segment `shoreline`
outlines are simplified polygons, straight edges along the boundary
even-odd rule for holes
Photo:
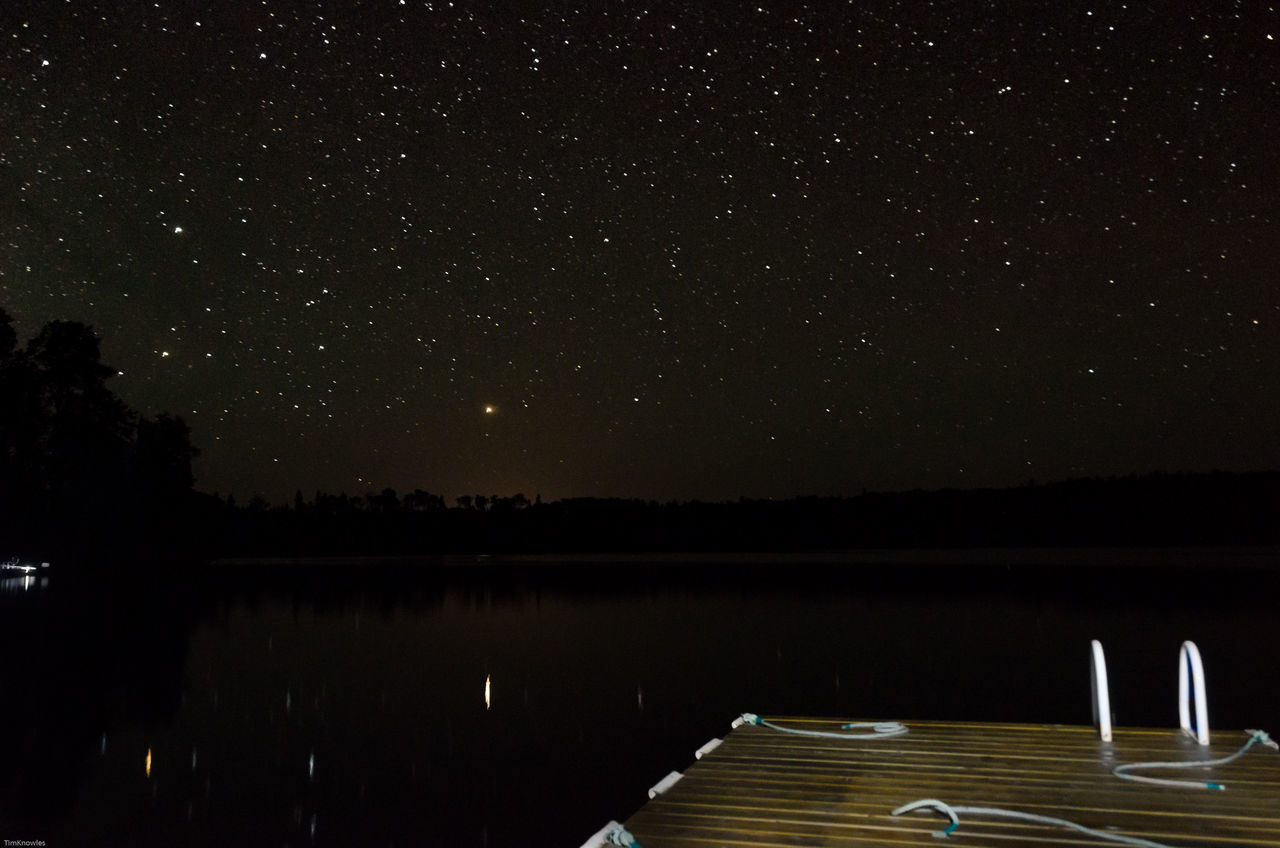
[[[643,552],[452,554],[218,557],[205,564],[212,568],[245,567],[336,567],[422,564],[447,567],[520,565],[725,566],[791,565],[796,566],[875,565],[982,567],[1111,568],[1280,569],[1280,545],[1208,546],[1168,546],[1103,547],[953,548],[878,548],[836,551],[744,552]]]

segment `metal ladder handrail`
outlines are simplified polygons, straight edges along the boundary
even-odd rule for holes
[[[1207,697],[1203,666],[1199,651],[1194,642],[1188,640],[1183,642],[1179,652],[1179,720],[1182,731],[1196,739],[1201,746],[1210,745],[1210,736],[1207,706]],[[1190,701],[1194,701],[1194,726],[1191,722]]]
[[[1210,745],[1210,735],[1207,705],[1207,695],[1203,665],[1198,647],[1192,640],[1186,640],[1181,645],[1178,658],[1179,668],[1178,701],[1180,729],[1203,746]],[[1091,685],[1093,722],[1102,740],[1108,742],[1112,740],[1112,716],[1105,653],[1099,640],[1095,639],[1091,641]],[[1194,707],[1194,724],[1192,713]]]
[[[1102,741],[1110,742],[1112,738],[1111,712],[1107,671],[1104,650],[1099,640],[1093,639],[1091,643],[1091,688],[1093,699],[1093,724],[1098,728]]]

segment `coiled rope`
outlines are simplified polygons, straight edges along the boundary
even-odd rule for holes
[[[900,722],[858,722],[848,723],[841,726],[842,731],[872,729],[871,733],[857,733],[807,730],[787,727],[774,724],[753,713],[742,713],[741,722],[767,727],[782,732],[811,737],[842,739],[871,739],[884,738],[902,735],[908,733],[908,728]]]
[[[1228,764],[1240,757],[1254,744],[1261,744],[1276,749],[1280,748],[1264,730],[1248,729],[1246,733],[1250,734],[1249,740],[1234,754],[1213,760],[1195,761],[1142,762],[1118,765],[1111,771],[1116,777],[1137,782],[1163,786],[1226,790],[1225,785],[1212,781],[1181,779],[1158,778],[1128,773],[1134,769],[1186,768],[1204,768]]]
[[[960,826],[959,813],[1015,819],[1036,823],[1060,826],[1102,839],[1149,848],[1174,848],[1166,844],[1140,838],[1089,828],[1069,820],[997,808],[966,806],[953,806],[936,799],[924,799],[897,807],[891,814],[896,816],[919,809],[928,809],[942,813],[950,819],[951,823],[945,830],[933,832],[933,836],[941,838],[948,836]]]
[[[934,837],[947,837],[960,826],[959,813],[1015,819],[1029,822],[1059,826],[1102,839],[1147,848],[1173,848],[1163,843],[1090,828],[1065,819],[998,808],[970,806],[953,806],[936,799],[924,799],[897,807],[891,813],[894,817],[920,809],[927,809],[944,814],[950,819],[950,825],[943,830],[934,832]],[[1113,774],[1124,779],[1151,784],[1180,787],[1207,788],[1225,790],[1225,786],[1217,782],[1155,778],[1129,774],[1134,769],[1167,768],[1201,768],[1227,764],[1239,758],[1256,743],[1280,750],[1280,746],[1264,731],[1251,728],[1245,731],[1251,738],[1234,754],[1217,759],[1195,762],[1146,762],[1120,765],[1113,769]]]
[[[624,827],[620,824],[614,824],[604,835],[606,845],[620,846],[623,848],[642,848],[631,833]]]

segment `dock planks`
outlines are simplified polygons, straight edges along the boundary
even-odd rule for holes
[[[799,736],[749,724],[733,730],[719,747],[688,767],[680,781],[624,822],[642,848],[706,848],[710,846],[996,846],[1121,845],[1062,827],[960,813],[960,827],[945,841],[933,835],[949,823],[944,816],[923,810],[892,818],[891,810],[918,799],[935,798],[952,805],[1002,808],[1070,820],[1083,826],[1175,846],[1280,846],[1280,752],[1257,745],[1225,767],[1147,772],[1150,776],[1214,780],[1227,790],[1157,787],[1115,778],[1110,770],[1120,763],[1144,761],[1202,761],[1234,754],[1249,738],[1241,731],[1214,731],[1208,749],[1174,729],[1115,729],[1112,743],[1102,742],[1094,728],[1054,725],[910,722],[907,735],[869,740],[842,740]],[[775,724],[809,730],[837,731],[847,719],[769,718]]]

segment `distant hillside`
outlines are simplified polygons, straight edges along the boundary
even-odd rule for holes
[[[214,556],[379,554],[697,551],[810,551],[876,547],[1002,547],[1156,545],[1231,545],[1280,543],[1280,472],[1251,473],[1155,474],[1119,478],[1085,479],[1007,489],[917,491],[902,493],[866,493],[849,498],[805,497],[782,501],[747,500],[725,503],[667,503],[622,499],[576,499],[534,504],[519,495],[509,498],[464,496],[450,509],[440,496],[419,492],[399,498],[390,490],[361,499],[319,494],[314,501],[273,508],[260,501],[242,508],[209,496],[196,523]]]

